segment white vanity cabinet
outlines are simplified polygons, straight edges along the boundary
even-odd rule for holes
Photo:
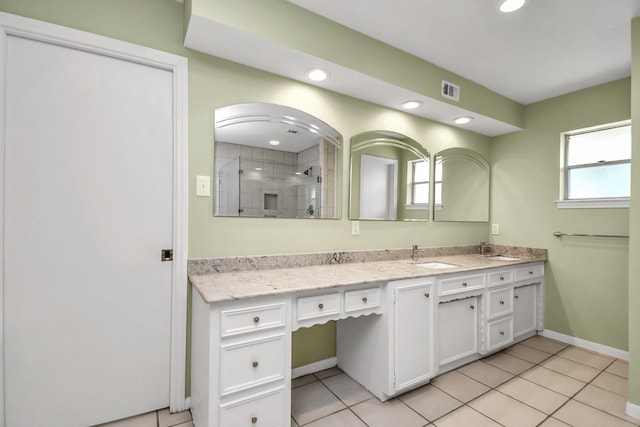
[[[192,308],[192,371],[198,375],[192,375],[192,386],[191,409],[195,426],[201,427],[237,426],[260,427],[288,427],[290,423],[291,348],[290,339],[291,312],[289,298],[257,298],[239,302],[207,304],[194,292]]]
[[[478,296],[473,296],[448,302],[439,303],[438,309],[439,365],[442,366],[474,354],[478,353]]]
[[[525,337],[537,330],[542,330],[544,326],[543,324],[544,290],[543,282],[544,278],[544,267],[542,263],[535,263],[521,267],[515,268],[514,309],[514,322],[513,331],[514,339],[517,340],[521,337]]]

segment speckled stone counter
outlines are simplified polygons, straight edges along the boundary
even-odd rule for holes
[[[518,258],[517,260],[497,260],[479,254],[479,246],[472,246],[433,248],[421,248],[418,253],[419,258],[415,261],[410,258],[411,250],[343,252],[324,254],[308,254],[285,256],[248,257],[190,261],[190,281],[206,303],[212,303],[264,296],[295,293],[421,277],[507,266],[547,260],[547,250],[504,246],[489,246],[489,255],[506,255]],[[437,269],[422,267],[417,264],[435,261],[453,265],[453,268]]]

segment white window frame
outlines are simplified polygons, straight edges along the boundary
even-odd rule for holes
[[[429,193],[431,193],[431,189],[429,180],[416,182],[415,179],[415,164],[419,162],[426,162],[430,168],[430,160],[420,159],[417,159],[408,161],[407,166],[408,185],[407,192],[407,202],[405,205],[405,209],[410,210],[427,210],[429,207],[429,203],[414,203],[415,189],[415,184],[426,184],[429,189]],[[429,175],[431,175],[431,169],[429,169]],[[429,194],[429,198],[432,196]]]
[[[578,199],[567,199],[568,168],[567,164],[567,141],[570,136],[589,132],[600,131],[624,126],[631,125],[631,119],[622,121],[596,126],[565,132],[561,133],[560,138],[560,190],[559,199],[555,202],[558,209],[575,209],[586,208],[590,209],[599,208],[629,208],[630,204],[630,197],[624,197],[600,198]]]

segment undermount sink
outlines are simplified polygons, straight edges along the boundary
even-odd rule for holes
[[[501,255],[498,255],[494,256],[490,256],[487,258],[493,260],[506,261],[516,261],[520,260],[520,258],[507,256]]]
[[[441,262],[430,262],[415,264],[416,266],[433,269],[441,269],[454,268],[458,267],[458,266]]]

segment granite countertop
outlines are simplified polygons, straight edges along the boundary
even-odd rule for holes
[[[415,261],[410,258],[380,261],[344,263],[321,265],[226,272],[216,272],[200,274],[190,274],[189,279],[207,304],[255,297],[297,293],[396,280],[464,272],[496,267],[504,267],[538,261],[546,261],[546,250],[521,251],[511,256],[517,256],[519,260],[495,260],[477,253],[420,257]],[[457,266],[453,268],[437,269],[422,267],[417,264],[436,261]]]

